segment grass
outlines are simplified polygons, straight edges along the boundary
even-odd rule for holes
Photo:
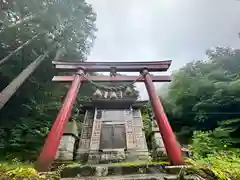
[[[200,175],[204,177],[204,176],[210,179],[209,175],[210,177],[214,179],[215,178],[221,180],[240,180],[240,156],[233,152],[220,152],[212,154],[204,158],[189,159],[186,161],[193,165],[194,169],[194,173],[198,173]]]
[[[20,166],[20,167],[25,168],[33,168],[33,164],[31,163],[14,162],[10,161],[12,162],[0,161],[0,170],[11,170],[16,168]]]
[[[187,174],[198,174],[203,177],[209,180],[213,180],[217,179],[222,180],[240,180],[240,156],[239,151],[235,152],[233,151],[228,151],[214,153],[204,158],[201,157],[193,159],[187,159],[186,163],[193,165],[192,169],[186,171]],[[10,162],[0,161],[0,180],[3,179],[15,180],[16,179],[30,179],[41,180],[46,179],[46,177],[42,175],[39,175],[37,171],[33,167],[33,163],[23,163],[15,159]],[[125,162],[108,164],[108,166],[116,167],[133,167],[145,165],[168,165],[168,162],[164,161],[134,161],[130,162]],[[78,167],[95,166],[93,165],[85,165],[78,163],[72,163],[63,167]],[[59,176],[52,175],[52,178],[47,178],[48,180],[54,179],[58,179]]]
[[[110,165],[115,166],[122,166],[120,167],[133,166],[148,165],[168,165],[169,163],[164,161],[160,161],[156,162],[152,161],[132,161],[134,162],[130,162],[114,163]]]
[[[111,167],[111,166],[113,167],[114,166],[125,167],[134,166],[149,165],[167,165],[170,163],[163,161],[155,161],[157,162],[153,161],[133,161],[129,162],[125,162],[117,163],[106,164]],[[84,164],[77,163],[73,163],[65,166],[67,168],[72,167],[76,167],[76,166],[80,167],[83,166],[81,167],[88,166],[94,166],[96,165]],[[101,164],[98,165],[101,166]]]

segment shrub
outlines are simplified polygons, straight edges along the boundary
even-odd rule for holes
[[[216,138],[216,133],[218,134],[222,134],[219,129],[217,131],[209,132],[195,132],[193,138],[193,142],[191,146],[191,150],[193,151],[194,155],[193,160],[189,160],[191,164],[192,164],[200,171],[206,171],[210,172],[216,177],[220,180],[239,180],[240,178],[240,150],[231,148],[228,147],[229,144],[225,138]]]
[[[45,179],[45,176],[43,176],[39,175],[37,171],[33,168],[32,164],[18,162],[20,161],[18,159],[14,159],[10,162],[6,162],[0,163],[0,179],[18,180],[19,179],[28,179],[41,180]]]

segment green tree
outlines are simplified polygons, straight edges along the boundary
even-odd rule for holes
[[[239,136],[239,125],[240,125],[238,120],[240,114],[238,108],[240,103],[239,92],[239,85],[240,50],[233,50],[229,48],[217,48],[214,50],[208,51],[209,60],[205,61],[196,61],[189,63],[173,74],[173,81],[169,84],[167,96],[163,97],[163,101],[166,111],[175,130],[181,133],[185,133],[189,138],[194,130],[201,130],[205,131],[212,130],[220,126],[223,126],[224,122],[230,121],[235,123],[228,123],[228,128],[232,127],[233,132],[229,134],[235,137]]]
[[[65,94],[67,90],[66,86],[59,84],[55,84],[51,82],[52,77],[57,74],[52,67],[51,62],[56,56],[57,52],[61,51],[58,58],[68,60],[85,61],[95,38],[94,32],[97,30],[95,26],[96,15],[93,11],[92,7],[83,0],[71,0],[67,1],[61,0],[13,0],[11,1],[3,1],[3,7],[0,13],[0,80],[0,90],[2,90],[15,78],[31,63],[38,57],[47,52],[47,56],[43,60],[36,68],[36,69],[30,77],[24,75],[27,79],[8,102],[0,112],[0,134],[1,138],[0,145],[2,155],[11,154],[20,158],[27,160],[36,158],[52,123],[55,118],[61,103],[61,99]],[[83,96],[93,90],[88,87],[84,92],[80,92]]]

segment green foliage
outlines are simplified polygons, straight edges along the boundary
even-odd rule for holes
[[[223,135],[225,132],[221,130],[215,130],[217,131],[209,132],[195,132],[194,135],[193,139],[193,143],[191,146],[191,150],[193,151],[194,155],[194,160],[190,160],[191,164],[193,164],[197,169],[198,173],[203,170],[207,170],[213,173],[215,177],[216,177],[221,180],[236,180],[240,179],[240,153],[239,149],[229,149],[227,145],[228,142],[224,140],[226,137],[226,135]]]
[[[41,180],[45,179],[45,176],[43,176],[39,175],[35,169],[33,168],[31,164],[24,163],[20,163],[18,159],[14,159],[13,161],[9,162],[0,163],[0,179],[14,179],[12,180],[19,179],[24,179],[24,178],[28,179],[32,179]]]
[[[240,179],[239,168],[240,170],[240,151],[237,149],[240,144],[240,115],[239,111],[240,99],[240,83],[239,79],[240,65],[240,49],[222,48],[218,48],[206,51],[209,59],[205,61],[194,61],[188,64],[173,74],[173,81],[163,87],[168,92],[160,95],[170,122],[178,137],[179,141],[183,144],[191,144],[190,149],[193,153],[193,159],[189,160],[195,165],[197,172],[207,179],[234,180]]]
[[[228,147],[230,144],[228,141],[229,137],[228,133],[221,129],[217,129],[211,132],[194,132],[193,137],[192,143],[190,147],[190,149],[193,153],[194,151],[194,157],[197,158],[202,157],[206,157],[210,154],[214,154],[216,152],[221,150],[223,151],[228,149]]]
[[[25,179],[44,180],[48,179],[51,180],[57,180],[61,179],[61,174],[62,170],[66,167],[66,165],[62,165],[57,168],[54,172],[50,172],[40,173],[36,171],[33,167],[33,164],[29,163],[24,163],[20,162],[20,160],[15,158],[11,161],[5,162],[0,162],[0,179],[11,179],[16,180],[21,179]]]
[[[4,23],[0,25],[0,60],[8,55],[27,41],[32,39],[35,35],[42,34],[28,45],[24,47],[10,57],[0,68],[0,90],[4,89],[23,69],[37,57],[44,52],[49,50],[52,46],[58,48],[55,48],[27,81],[20,88],[0,112],[0,148],[1,158],[10,159],[15,156],[23,160],[35,160],[39,153],[52,123],[55,119],[63,97],[65,96],[67,89],[64,85],[51,82],[52,77],[57,74],[53,68],[51,62],[54,58],[58,49],[62,49],[63,58],[67,60],[85,61],[95,38],[94,34],[96,30],[95,23],[96,15],[93,11],[92,7],[83,0],[72,0],[68,1],[62,0],[14,0],[7,4],[4,2],[4,9],[0,11],[0,19]],[[85,84],[83,90],[79,93],[83,96],[93,93],[93,89]],[[78,110],[74,110],[74,114]]]
[[[150,108],[151,108],[149,104],[141,108],[141,111],[143,123],[143,130],[145,134],[145,136],[147,143],[148,148],[151,152],[152,148],[152,144],[153,140],[152,135],[152,120],[150,116]]]
[[[185,136],[189,141],[194,130],[206,131],[213,130],[216,128],[221,127],[225,129],[225,131],[229,131],[229,136],[235,139],[234,146],[238,146],[239,142],[239,119],[239,112],[238,107],[240,103],[240,96],[239,98],[240,91],[239,74],[240,60],[239,62],[240,54],[240,50],[233,50],[229,48],[217,48],[214,50],[209,50],[208,53],[209,59],[206,61],[196,61],[189,63],[178,71],[174,73],[172,82],[168,86],[167,91],[167,95],[162,96],[162,100],[170,121],[175,131]],[[234,123],[230,123],[227,128],[223,123],[227,121],[234,121]]]
[[[116,163],[112,163],[108,165],[111,166],[118,166],[122,167],[135,166],[148,165],[168,165],[169,163],[165,161],[153,161],[150,159],[146,161],[132,161],[126,162]],[[67,164],[66,168],[77,167],[83,166],[81,167],[88,166],[92,166],[87,164],[83,165],[78,163],[73,163],[68,165]]]

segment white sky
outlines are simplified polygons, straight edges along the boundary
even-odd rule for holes
[[[238,37],[240,30],[240,1],[236,0],[87,0],[92,4],[94,9],[97,14],[97,29],[98,27],[97,38],[91,54],[87,61],[149,61],[169,59],[173,60],[169,73],[173,70],[178,68],[190,61],[197,60],[205,58],[205,51],[209,48],[216,46],[223,46],[240,47],[240,41]],[[143,84],[136,85],[140,91],[142,99],[146,99],[147,95]],[[162,83],[158,83],[155,87],[159,87]]]

